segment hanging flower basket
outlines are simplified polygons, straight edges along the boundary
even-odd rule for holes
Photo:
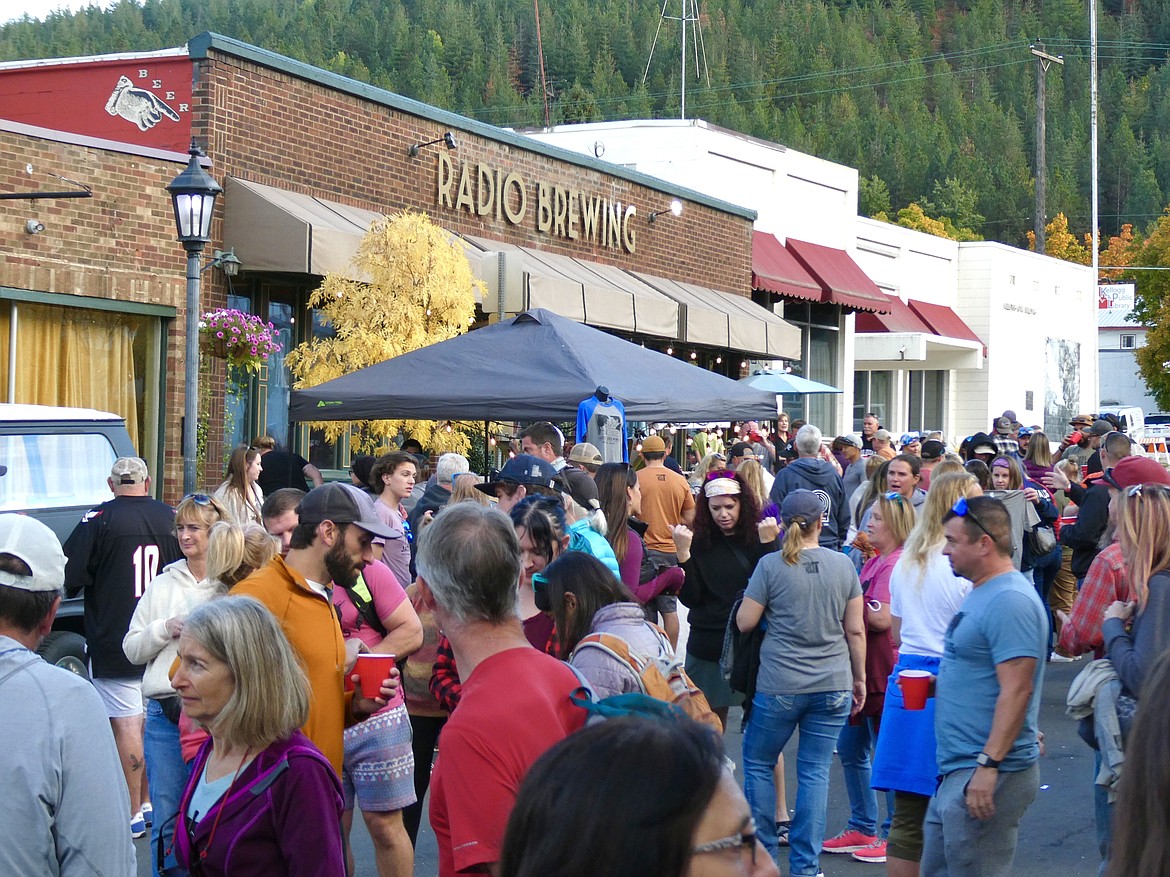
[[[266,363],[270,355],[280,352],[282,348],[277,339],[277,332],[272,323],[266,322],[259,317],[236,309],[218,309],[203,314],[199,324],[201,350],[206,354],[225,360],[229,366],[255,373]]]

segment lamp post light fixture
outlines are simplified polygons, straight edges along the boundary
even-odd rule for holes
[[[647,221],[651,223],[655,222],[660,216],[664,216],[668,214],[674,217],[680,216],[682,212],[683,206],[682,202],[678,199],[673,199],[670,204],[668,210],[655,211],[648,214]]]
[[[198,164],[203,152],[192,138],[187,167],[166,187],[172,198],[178,239],[187,253],[186,289],[185,398],[182,446],[184,461],[184,492],[190,494],[196,490],[197,455],[200,283],[200,256],[210,237],[210,228],[215,202],[223,188]]]
[[[217,250],[213,251],[213,258],[200,270],[205,271],[209,268],[218,266],[226,277],[231,278],[238,275],[242,265],[241,260],[234,254],[234,248],[225,251]]]

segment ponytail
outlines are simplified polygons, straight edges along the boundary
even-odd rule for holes
[[[795,565],[799,560],[804,547],[804,543],[807,533],[811,528],[811,524],[802,517],[793,517],[785,532],[781,551],[783,558],[788,565]]]

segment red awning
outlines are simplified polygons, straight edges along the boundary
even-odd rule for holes
[[[799,262],[819,283],[826,296],[821,300],[859,311],[885,313],[890,311],[889,300],[846,251],[789,238],[786,245]]]
[[[888,303],[889,312],[884,314],[872,313],[859,313],[856,318],[856,332],[861,333],[908,333],[937,334],[915,311],[898,297],[881,293]]]
[[[908,304],[910,309],[925,322],[935,335],[972,341],[982,344],[982,341],[953,310],[945,306],[910,300]]]
[[[800,263],[795,257],[774,235],[757,231],[753,233],[752,272],[752,289],[768,291],[789,298],[819,302],[824,301],[824,291],[819,283]]]

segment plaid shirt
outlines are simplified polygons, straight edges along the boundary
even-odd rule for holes
[[[1068,655],[1077,655],[1093,650],[1098,658],[1104,655],[1102,629],[1104,612],[1112,602],[1133,600],[1119,543],[1115,541],[1097,555],[1086,574],[1080,591],[1072,607],[1069,620],[1060,630],[1059,645]]]
[[[1019,458],[1020,454],[1019,444],[1017,440],[1009,436],[994,434],[991,437],[994,444],[997,450],[997,455],[1001,456]]]
[[[436,654],[429,686],[430,691],[442,709],[450,713],[454,711],[461,697],[461,685],[452,648],[445,634],[440,633],[436,648]]]
[[[449,641],[445,635],[440,633],[436,648],[436,654],[429,686],[430,691],[443,710],[452,713],[461,699],[461,684],[453,650]],[[554,628],[544,646],[544,653],[556,657],[559,650],[559,641]]]

